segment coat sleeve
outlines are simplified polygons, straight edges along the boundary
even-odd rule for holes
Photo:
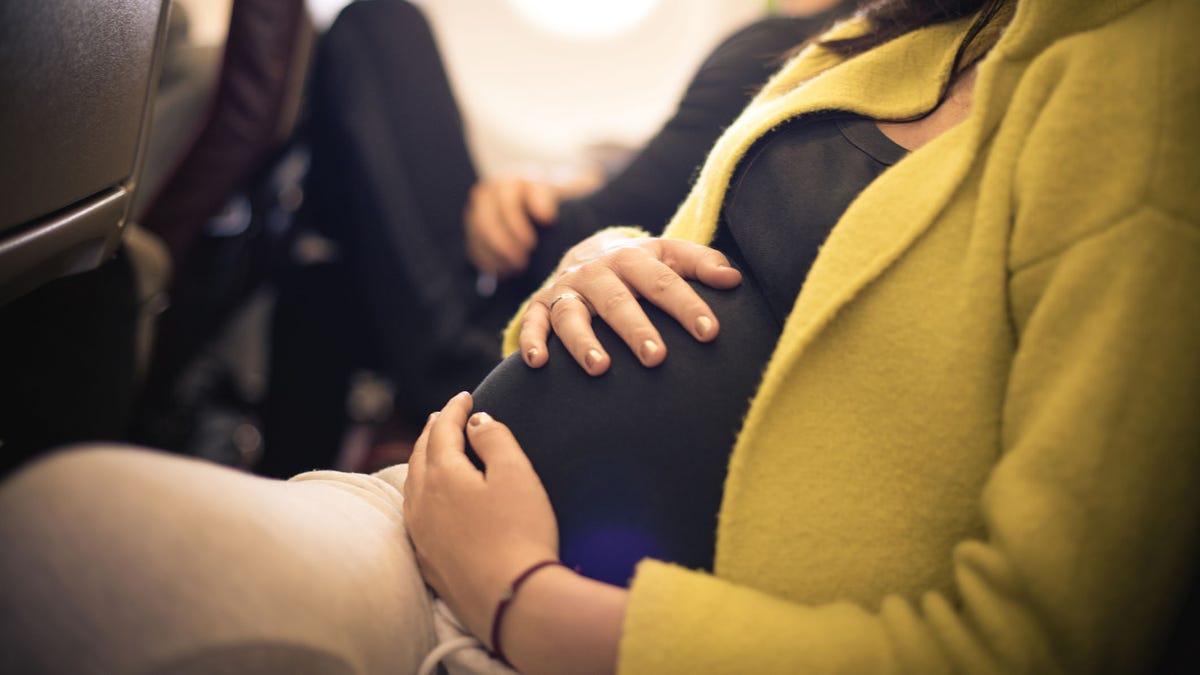
[[[653,561],[642,562],[635,575],[621,646],[620,673],[873,673],[1145,671],[1171,621],[1195,556],[1200,509],[1195,491],[1200,459],[1200,227],[1147,207],[1012,275],[1010,287],[1019,346],[1012,365],[1003,419],[1003,451],[981,497],[987,540],[962,541],[953,552],[956,599],[931,592],[915,603],[892,596],[872,610],[849,604],[807,606],[786,601],[704,574]]]

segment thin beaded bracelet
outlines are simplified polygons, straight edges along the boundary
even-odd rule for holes
[[[536,572],[546,567],[553,566],[566,566],[557,560],[545,560],[532,565],[516,577],[512,583],[506,588],[502,594],[493,616],[491,632],[491,641],[492,653],[498,660],[511,667],[503,652],[500,642],[500,634],[502,622],[508,608],[520,587]]]

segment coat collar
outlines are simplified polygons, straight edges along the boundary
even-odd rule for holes
[[[783,377],[790,367],[788,354],[797,354],[837,312],[898,259],[936,219],[959,188],[990,134],[995,130],[1028,60],[1065,36],[1100,26],[1148,0],[1020,0],[1009,28],[981,64],[975,87],[973,110],[967,120],[911,154],[870,185],[846,211],[823,246],[805,282],[766,377]],[[739,160],[757,138],[791,119],[829,110],[841,110],[876,119],[905,119],[933,108],[949,74],[956,49],[970,22],[969,18],[921,29],[843,62],[818,47],[809,47],[781,70],[716,144],[689,199],[666,234],[701,241],[712,241],[726,187]],[[832,35],[851,35],[864,29],[862,23],[853,19],[833,28]],[[886,226],[864,213],[888,213]],[[929,186],[917,193],[910,190],[913,184]]]
[[[708,242],[715,232],[724,193],[739,160],[757,138],[791,119],[832,110],[841,110],[876,119],[904,119],[933,108],[951,67],[957,44],[970,20],[962,20],[923,29],[859,56],[829,67],[824,50],[810,48],[778,74],[715,146],[690,198],[695,210],[682,209],[666,234]],[[904,251],[934,218],[964,174],[972,153],[945,142],[945,135],[929,145],[947,145],[957,155],[951,163],[942,157],[928,183],[934,188],[919,195],[901,194],[895,226],[884,227],[852,217],[863,205],[889,199],[890,173],[911,171],[907,167],[926,153],[926,147],[902,160],[869,186],[838,222],[809,273],[783,335],[790,340],[813,331]],[[842,34],[861,29],[852,22],[834,29]],[[804,327],[798,332],[792,324],[799,320]],[[870,245],[860,243],[865,236]],[[843,247],[842,241],[855,242]]]
[[[818,47],[812,45],[777,72],[743,114],[717,142],[690,198],[699,210],[687,212],[687,222],[672,222],[672,235],[709,241],[716,230],[716,212],[735,165],[756,138],[787,120],[820,111],[842,110],[877,119],[905,119],[932,108],[949,73],[956,48],[970,22],[969,18],[921,29],[846,61]],[[995,75],[1002,62],[1023,62],[1044,50],[1055,40],[1105,24],[1149,0],[1017,0],[1017,11],[1007,31],[982,64],[976,86],[976,109],[968,123],[975,123],[989,107],[1002,110],[1003,106],[980,105],[980,96],[1001,89],[1008,96],[1015,84]],[[866,28],[860,20],[852,19],[835,26],[828,35],[842,37],[860,33]],[[997,118],[984,125],[994,128]]]
[[[1016,13],[1005,36],[995,49],[1006,58],[1016,60],[1028,59],[1044,50],[1054,42],[1067,36],[1093,29],[1106,24],[1144,4],[1150,0],[1019,0]]]

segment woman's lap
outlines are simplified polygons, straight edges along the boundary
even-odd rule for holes
[[[430,603],[402,523],[400,493],[385,480],[368,476],[316,471],[286,482],[263,479],[195,460],[107,446],[52,457],[11,478],[0,489],[0,588],[0,631],[5,641],[0,667],[3,672],[219,672],[227,669],[288,672],[413,672],[435,642]]]

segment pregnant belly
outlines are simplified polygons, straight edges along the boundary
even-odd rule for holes
[[[665,363],[651,370],[641,366],[612,330],[599,319],[592,324],[613,361],[608,373],[595,379],[585,374],[557,340],[550,340],[550,363],[538,370],[530,369],[514,354],[494,370],[474,392],[477,408],[508,424],[530,458],[547,491],[558,519],[562,560],[593,578],[625,586],[637,561],[647,556],[711,570],[718,510],[730,451],[781,329],[758,290],[749,283],[727,292],[694,285],[721,322],[719,337],[706,345],[693,340],[675,320],[653,306],[643,304],[668,347]]]

